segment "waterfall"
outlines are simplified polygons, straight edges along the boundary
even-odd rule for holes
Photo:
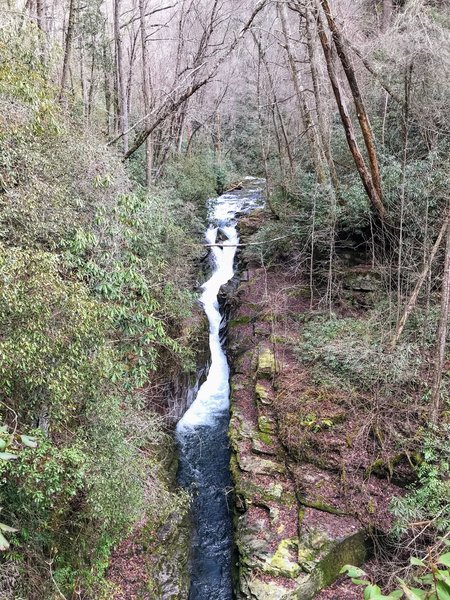
[[[192,532],[191,581],[190,600],[229,600],[233,599],[232,568],[233,538],[231,495],[232,490],[229,469],[230,456],[227,433],[229,418],[230,391],[229,386],[229,367],[225,351],[221,342],[221,329],[224,324],[218,300],[220,288],[233,278],[235,257],[239,240],[237,231],[236,216],[262,206],[261,181],[249,178],[242,191],[227,194],[210,201],[209,222],[206,238],[207,244],[215,244],[219,233],[226,239],[211,248],[211,276],[202,287],[200,301],[208,318],[209,326],[210,366],[206,380],[200,388],[193,402],[177,425],[177,438],[180,450],[179,483],[190,490],[193,496],[192,517]]]

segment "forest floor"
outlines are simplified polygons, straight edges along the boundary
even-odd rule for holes
[[[258,428],[258,403],[255,399],[251,350],[262,344],[272,349],[276,359],[277,371],[269,389],[270,413],[276,422],[276,438],[267,436],[262,440],[246,440],[239,442],[239,461],[249,472],[251,482],[266,489],[283,481],[283,491],[297,498],[296,508],[282,508],[277,515],[277,527],[284,533],[270,540],[271,550],[275,551],[281,539],[301,537],[302,528],[325,527],[328,536],[337,540],[358,531],[371,531],[383,536],[393,524],[389,506],[392,497],[403,494],[402,488],[394,484],[389,467],[396,448],[380,444],[369,399],[322,379],[301,356],[302,322],[323,312],[319,302],[311,303],[308,283],[290,264],[282,263],[267,269],[253,265],[243,272],[230,323],[230,354],[234,369],[233,385],[239,392],[235,393],[234,408],[250,427]],[[113,600],[138,600],[152,597],[143,585],[150,573],[161,568],[160,562],[151,558],[159,549],[135,540],[142,539],[142,532],[137,531],[120,545],[112,556],[109,580],[119,588]],[[319,600],[349,600],[362,598],[362,591],[342,577],[315,596]],[[365,309],[341,299],[334,307],[337,317],[365,318]],[[265,500],[246,511],[246,529],[266,520]],[[276,465],[281,461],[286,470],[281,473],[252,473],[255,456]],[[282,577],[283,586],[294,590],[295,582]],[[243,347],[247,350],[237,366],[235,359]],[[369,561],[367,571],[377,571],[376,562]],[[400,463],[397,470],[402,477],[408,469]],[[274,578],[263,576],[263,581],[270,585]],[[299,510],[304,514],[300,523]]]
[[[396,449],[394,444],[383,443],[371,405],[370,398],[323,378],[302,357],[302,322],[321,313],[320,303],[311,303],[308,282],[294,269],[285,262],[267,269],[252,265],[244,272],[237,293],[230,329],[230,351],[234,358],[236,375],[232,379],[235,390],[233,402],[235,417],[257,423],[261,407],[251,380],[251,348],[270,347],[276,358],[277,372],[272,383],[273,392],[269,392],[270,414],[276,422],[276,442],[269,442],[269,448],[258,442],[257,447],[237,435],[238,461],[242,472],[239,478],[246,477],[247,465],[252,464],[255,454],[280,461],[277,443],[282,446],[288,478],[293,489],[304,515],[302,520],[280,524],[283,514],[278,515],[277,526],[294,535],[297,527],[300,539],[304,530],[312,527],[315,522],[326,529],[330,538],[339,539],[355,530],[370,532],[372,536],[383,536],[391,527],[393,519],[388,507],[392,498],[405,492],[392,481],[408,479],[410,467],[403,458],[394,465]],[[362,597],[362,592],[345,578],[341,579],[318,594],[319,600],[348,600]],[[333,307],[338,319],[348,317],[364,319],[365,311],[357,304],[342,300]],[[251,504],[244,507],[246,533],[258,525],[263,511]],[[253,474],[248,480],[266,487],[277,482],[286,475]],[[369,572],[377,570],[376,561],[369,561],[367,568]],[[283,585],[290,588],[292,583],[283,580]]]

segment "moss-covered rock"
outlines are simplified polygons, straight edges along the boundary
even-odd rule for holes
[[[269,583],[257,578],[251,578],[247,584],[247,593],[246,598],[253,600],[285,600],[290,592],[288,588],[276,584],[272,582]]]
[[[344,289],[359,292],[375,292],[380,290],[381,282],[381,278],[380,273],[373,271],[363,271],[365,272],[350,270],[344,274],[342,281]]]
[[[256,454],[275,456],[277,454],[277,450],[275,446],[269,443],[269,445],[257,437],[252,438],[252,451]]]
[[[281,541],[275,553],[267,562],[262,569],[265,573],[279,577],[284,577],[290,579],[294,579],[298,577],[301,571],[301,569],[297,561],[298,547],[298,541],[297,537],[292,539],[285,539]]]
[[[266,415],[261,415],[258,419],[258,427],[261,433],[266,434],[273,434],[276,432],[277,428],[275,420],[273,418]]]
[[[258,401],[259,402],[263,405],[267,406],[271,405],[271,400],[269,391],[267,387],[260,382],[258,382],[255,386],[255,394]]]
[[[275,376],[277,369],[275,356],[273,352],[270,348],[263,348],[259,350],[258,359],[257,370],[257,374],[258,378],[272,378]]]
[[[245,454],[241,455],[237,454],[237,460],[240,468],[244,471],[257,475],[264,475],[285,474],[286,470],[285,465],[275,461],[262,458],[252,454]]]

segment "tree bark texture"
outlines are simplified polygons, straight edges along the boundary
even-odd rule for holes
[[[431,401],[430,421],[437,425],[442,407],[441,388],[443,367],[444,367],[448,329],[448,324],[450,300],[450,225],[447,221],[446,238],[446,249],[441,297],[441,310],[439,323],[437,332],[434,371],[434,377]]]
[[[64,55],[59,97],[60,102],[64,101],[65,97],[67,82],[69,74],[70,65],[75,29],[75,24],[77,8],[77,0],[70,0],[69,9],[68,25],[66,34]]]
[[[388,220],[388,215],[376,188],[357,142],[352,122],[342,94],[341,88],[333,59],[332,49],[325,30],[324,25],[319,13],[317,11],[318,23],[318,33],[325,59],[328,73],[330,81],[336,101],[350,151],[352,155],[357,169],[369,199],[375,211],[383,222]]]
[[[371,174],[374,187],[381,202],[382,197],[381,180],[375,143],[372,129],[355,73],[346,49],[344,40],[333,16],[330,8],[328,0],[320,0],[328,23],[337,52],[339,58],[343,67],[354,101],[357,116],[363,136],[368,155]]]

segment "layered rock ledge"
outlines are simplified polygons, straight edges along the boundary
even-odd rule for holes
[[[236,495],[236,510],[235,521],[236,543],[239,556],[238,597],[252,600],[311,599],[319,590],[333,582],[344,564],[361,564],[366,557],[367,543],[364,529],[356,519],[318,501],[311,492],[299,497],[299,483],[293,472],[298,467],[292,463],[279,439],[277,414],[273,406],[274,400],[283,390],[278,388],[278,378],[283,366],[280,345],[273,342],[273,323],[261,311],[261,300],[263,269],[248,270],[246,281],[241,282],[237,292],[238,303],[229,326],[229,345],[234,373],[232,377],[231,418],[229,433],[233,452],[231,466]],[[311,477],[310,470],[305,468],[306,479]]]

